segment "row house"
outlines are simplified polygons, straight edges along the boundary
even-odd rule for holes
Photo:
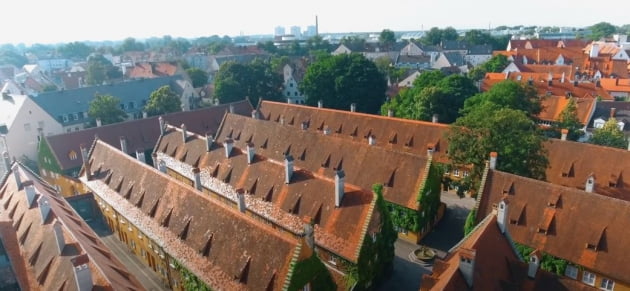
[[[626,101],[612,101],[608,102],[598,102],[593,115],[587,126],[586,130],[588,134],[592,134],[594,130],[602,128],[607,121],[611,118],[615,118],[619,129],[623,132],[626,137],[630,136],[630,103]]]
[[[153,78],[166,77],[183,74],[184,70],[175,62],[138,62],[140,63],[129,64],[132,66],[122,66],[122,71],[125,78],[130,79],[149,79]]]
[[[166,114],[159,117],[152,117],[124,122],[77,131],[55,135],[41,137],[38,146],[37,160],[42,178],[55,187],[65,197],[86,193],[78,178],[82,164],[80,156],[80,145],[90,145],[96,137],[104,142],[117,147],[123,152],[133,156],[143,156],[146,163],[152,163],[151,154],[160,134],[159,119],[166,123],[175,124],[189,123],[192,130],[200,132],[209,132],[216,133],[225,112],[243,115],[250,115],[253,108],[249,101],[245,100],[197,110]]]
[[[584,54],[588,56],[585,60],[582,68],[588,76],[596,79],[600,79],[605,77],[618,78],[629,78],[628,65],[630,58],[625,50],[616,43],[612,43],[597,41],[599,42],[592,42],[583,49]]]
[[[589,41],[577,39],[528,39],[524,40],[516,39],[511,39],[508,43],[506,50],[510,51],[518,49],[526,49],[549,48],[553,47],[560,48],[583,48],[590,43]]]
[[[292,136],[273,123],[227,113],[216,135],[201,135],[189,132],[184,124],[179,128],[167,126],[155,149],[154,159],[161,170],[192,188],[200,190],[213,200],[230,205],[239,204],[247,215],[272,226],[280,232],[292,236],[300,236],[302,230],[299,221],[311,221],[314,226],[315,248],[320,258],[326,262],[332,273],[343,274],[336,282],[340,287],[355,269],[362,273],[371,268],[381,269],[387,257],[376,246],[375,242],[385,240],[376,226],[381,225],[382,206],[376,205],[376,198],[371,190],[373,185],[385,181],[386,177],[371,184],[366,189],[353,183],[350,165],[353,161],[350,156],[345,162],[336,157],[322,158],[323,165],[318,172],[302,165],[302,161],[312,161],[319,157],[316,149],[327,143],[321,141],[306,148],[300,141],[313,140],[312,136]],[[369,286],[374,278],[360,278],[359,285],[364,287]],[[226,187],[240,190],[243,196],[220,190]],[[424,164],[419,162],[413,165],[415,171],[421,171]],[[405,175],[400,175],[401,185],[406,181]],[[382,194],[387,200],[388,190],[384,189]],[[373,262],[367,264],[358,263],[367,259]]]
[[[537,114],[536,118],[540,124],[546,127],[552,126],[558,124],[561,120],[561,114],[571,102],[575,103],[576,109],[576,117],[580,124],[582,124],[582,130],[585,131],[588,124],[594,114],[597,102],[596,98],[578,98],[566,96],[555,96],[541,96],[540,103],[542,108],[541,112]]]
[[[89,151],[83,147],[84,166],[81,180],[93,193],[100,210],[109,227],[126,246],[162,279],[162,283],[174,290],[284,290],[288,289],[325,290],[335,289],[334,282],[312,248],[317,235],[310,222],[297,219],[292,220],[296,229],[300,229],[299,236],[286,235],[246,214],[247,210],[256,204],[251,200],[247,201],[241,191],[226,184],[214,184],[212,189],[224,195],[232,195],[238,202],[231,205],[212,199],[208,188],[204,193],[200,184],[195,189],[97,139]]]
[[[518,176],[495,170],[496,160],[490,162],[483,176],[476,207],[477,222],[496,210],[500,231],[508,234],[515,242],[532,248],[541,254],[547,254],[567,262],[563,272],[564,277],[604,290],[630,290],[630,272],[624,262],[628,260],[627,246],[630,242],[630,236],[626,235],[626,220],[630,212],[630,202],[595,193],[595,182],[591,177],[585,180],[582,189],[574,188]]]
[[[76,290],[80,291],[101,290],[146,290],[124,264],[123,265],[72,207],[45,182],[20,163],[11,163],[7,158],[3,161],[10,170],[2,179],[0,186],[0,247],[3,256],[2,273],[0,277],[0,290]]]
[[[600,81],[602,88],[609,92],[609,94],[615,98],[615,100],[624,101],[630,101],[630,79],[626,78],[627,79],[613,78],[601,78]]]

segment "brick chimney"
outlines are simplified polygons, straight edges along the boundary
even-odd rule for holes
[[[182,135],[183,143],[185,144],[187,141],[187,129],[186,125],[182,123],[181,126]]]
[[[100,127],[102,126],[102,122],[100,118],[97,118],[96,121],[96,127]]]
[[[356,112],[356,103],[351,103],[350,107],[350,111],[352,112]]]
[[[595,181],[595,179],[594,174],[591,173],[587,178],[585,185],[585,191],[591,193],[594,191]]]
[[[207,152],[211,151],[213,143],[214,143],[214,136],[212,134],[208,133],[207,132],[205,136],[206,142],[206,150]]]
[[[294,165],[293,167],[294,160],[292,156],[290,155],[286,155],[284,160],[285,166],[285,184],[290,184],[291,179],[294,171]]]
[[[345,176],[345,172],[342,170],[340,170],[335,172],[335,206],[337,207],[341,207],[341,205],[345,190],[345,182],[344,184]]]
[[[369,137],[368,135],[368,144],[372,146],[375,145],[376,141],[376,137],[374,135],[370,135]]]
[[[85,170],[86,179],[89,181],[92,177],[91,169],[89,163],[88,151],[84,144],[81,144],[80,147],[81,155],[83,164],[84,172]]]
[[[318,100],[318,104],[317,102],[318,106],[318,108],[323,108],[323,101],[322,100]]]
[[[254,160],[255,154],[255,148],[253,143],[250,142],[246,144],[247,157],[248,163],[248,164],[252,164]]]
[[[439,115],[437,114],[433,114],[432,117],[432,123],[438,123],[439,121]]]
[[[469,288],[473,287],[474,270],[476,251],[474,250],[462,248],[459,253],[460,257],[459,267],[458,268],[465,280]]]
[[[90,291],[94,288],[93,283],[92,276],[91,272],[89,268],[89,258],[87,254],[82,254],[71,259],[73,266],[74,273],[76,286],[78,291]]]
[[[202,186],[201,182],[200,169],[197,167],[196,167],[192,169],[192,171],[194,178],[194,186],[197,190],[202,191]]]
[[[241,188],[240,188],[236,190],[237,196],[237,205],[240,212],[245,213],[246,211],[246,210],[245,191]]]
[[[539,268],[540,264],[540,260],[542,257],[541,253],[537,250],[534,250],[530,255],[529,261],[528,264],[528,277],[534,279]]]
[[[61,254],[65,246],[65,241],[61,224],[56,218],[52,224],[53,226],[53,230],[57,244],[57,251]]]
[[[492,170],[496,169],[497,160],[498,154],[497,152],[491,152],[490,155],[490,159],[489,166]]]
[[[615,117],[616,113],[616,107],[615,109],[614,107],[610,109],[610,117],[613,118]]]
[[[51,209],[50,204],[47,197],[43,196],[39,196],[41,197],[38,200],[38,207],[40,211],[42,222],[41,220],[41,224],[45,224]]]
[[[119,137],[120,143],[120,148],[123,153],[128,154],[127,141],[124,135]]]
[[[159,116],[158,120],[159,122],[160,131],[160,135],[164,135],[165,131],[165,122],[162,116]]]
[[[144,164],[146,161],[145,154],[143,149],[136,149],[135,153],[136,157],[137,160]]]
[[[388,108],[388,111],[387,116],[390,117],[394,117],[394,110],[390,108],[389,110]]]
[[[506,231],[508,221],[507,220],[509,202],[507,198],[504,197],[498,204],[497,215],[497,222],[500,229],[501,233],[505,233]]]
[[[231,138],[226,138],[224,142],[224,145],[226,158],[229,158],[233,148],[234,142]]]
[[[561,140],[566,141],[567,139],[567,138],[569,131],[568,129],[562,129],[561,132]]]

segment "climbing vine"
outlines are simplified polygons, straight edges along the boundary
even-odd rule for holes
[[[464,227],[464,234],[465,236],[469,234],[475,227],[476,226],[475,222],[477,209],[472,209],[469,213],[466,219]]]
[[[542,257],[540,260],[540,268],[546,271],[552,272],[559,275],[564,275],[566,267],[567,267],[568,263],[566,260],[555,257],[546,253],[542,253]],[[527,262],[529,261],[530,255],[535,249],[519,243],[515,243],[516,249],[523,259]]]
[[[292,265],[293,272],[288,290],[301,290],[306,284],[310,282],[311,290],[337,290],[336,286],[329,272],[318,256],[314,252],[313,255],[307,259],[297,262],[293,267]]]
[[[174,264],[175,268],[181,275],[182,280],[181,284],[184,286],[184,290],[191,291],[195,290],[204,291],[209,291],[213,290],[209,287],[201,280],[194,274],[184,267],[178,262],[175,261]]]

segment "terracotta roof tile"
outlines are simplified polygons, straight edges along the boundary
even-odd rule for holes
[[[546,96],[541,99],[541,105],[543,109],[538,115],[537,117],[542,120],[557,122],[560,121],[560,115],[567,106],[571,98],[564,96]],[[586,124],[589,122],[597,100],[593,98],[574,98],[577,106],[577,118],[581,124]]]
[[[561,82],[561,75],[556,74],[552,75],[552,82],[549,86],[549,73],[532,73],[512,72],[510,73],[488,73],[482,82],[481,87],[482,91],[487,91],[494,85],[506,79],[517,81],[523,83],[527,82],[531,80],[533,85],[535,86],[539,95],[544,96],[548,95],[565,96],[570,92],[572,97],[583,98],[595,98],[599,96],[604,100],[614,100],[614,97],[607,92],[604,88],[598,87],[596,83],[586,82],[578,82],[577,86],[569,77],[566,77],[565,82]]]

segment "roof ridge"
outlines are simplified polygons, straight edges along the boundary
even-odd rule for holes
[[[478,231],[490,221],[495,215],[494,213],[490,213],[481,221],[466,235],[456,244],[450,249],[449,249],[447,253],[449,254],[455,251],[469,238]]]

